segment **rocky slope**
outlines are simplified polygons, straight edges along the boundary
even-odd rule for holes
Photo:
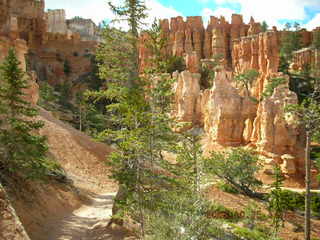
[[[24,240],[30,240],[30,239],[25,230],[20,220],[11,204],[12,203],[8,200],[8,196],[1,183],[0,184],[0,239]]]

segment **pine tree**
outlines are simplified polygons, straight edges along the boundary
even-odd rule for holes
[[[298,117],[298,123],[302,125],[305,129],[306,133],[305,158],[305,183],[306,187],[305,206],[305,239],[310,240],[311,230],[311,190],[311,171],[312,165],[310,157],[311,145],[311,141],[314,136],[320,131],[320,110],[319,99],[320,89],[319,78],[314,85],[314,91],[310,94],[299,104],[293,104],[288,106],[287,109],[288,112],[292,113]]]
[[[142,21],[146,16],[143,1],[134,1],[130,0],[124,2],[124,6],[116,7],[110,5],[113,11],[120,17],[129,23],[129,31],[127,32],[107,26],[103,34],[105,41],[101,45],[98,51],[97,58],[100,63],[99,68],[100,78],[106,80],[106,89],[90,94],[98,98],[107,98],[109,102],[107,109],[116,127],[112,129],[107,129],[99,135],[103,138],[113,138],[118,150],[113,153],[109,159],[109,163],[112,167],[112,176],[119,184],[119,191],[116,197],[113,212],[113,222],[121,224],[127,216],[139,223],[141,227],[140,235],[142,239],[145,234],[145,219],[146,211],[157,206],[153,196],[159,191],[159,186],[166,185],[169,180],[166,169],[169,164],[163,159],[162,152],[171,147],[167,142],[171,140],[169,122],[166,105],[170,104],[169,100],[171,93],[170,76],[159,74],[163,69],[159,67],[163,59],[156,59],[153,64],[143,75],[139,75],[138,53],[137,44],[139,39],[138,32],[142,25]],[[154,52],[163,45],[154,46]],[[155,37],[155,41],[163,41],[159,38]],[[162,34],[154,33],[154,36],[159,36]]]
[[[274,237],[276,238],[281,227],[283,227],[284,221],[284,214],[286,210],[286,205],[287,205],[286,201],[282,197],[282,191],[281,187],[283,186],[284,177],[282,175],[281,170],[279,166],[275,166],[274,169],[274,181],[272,185],[273,188],[270,194],[269,202],[269,206],[268,208],[272,218],[272,222],[274,229]]]
[[[28,102],[24,98],[24,91],[28,86],[25,74],[19,67],[20,64],[13,49],[10,49],[8,55],[0,68],[0,80],[1,84],[0,91],[0,154],[0,160],[1,168],[5,170],[8,174],[15,172],[31,178],[42,178],[57,166],[46,159],[46,155],[48,148],[46,138],[35,133],[36,131],[43,127],[43,122],[35,120],[34,117],[37,116],[37,110]]]
[[[262,32],[266,32],[267,31],[269,26],[268,25],[266,22],[267,21],[263,21],[261,26],[262,30]]]
[[[285,26],[285,31],[282,39],[281,42],[280,56],[284,58],[286,62],[289,62],[292,58],[292,53],[295,51],[299,50],[302,46],[300,31],[301,29],[299,24],[297,23],[295,23],[293,27],[294,27],[293,31],[290,29],[292,28],[291,24],[287,23]]]

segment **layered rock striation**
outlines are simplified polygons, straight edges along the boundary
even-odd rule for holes
[[[170,25],[168,20],[162,20],[161,25],[163,30],[169,41],[166,51],[169,55],[184,56],[186,63],[186,71],[173,74],[177,81],[175,87],[175,105],[173,114],[179,122],[190,123],[184,130],[193,126],[203,127],[205,133],[204,140],[206,152],[228,147],[247,146],[255,149],[265,161],[265,173],[269,173],[273,165],[280,165],[283,172],[289,179],[301,179],[304,173],[304,130],[296,124],[296,119],[285,112],[286,105],[298,103],[297,95],[289,89],[289,78],[278,71],[280,60],[280,46],[283,33],[274,28],[266,32],[261,32],[261,26],[252,19],[249,24],[244,24],[241,15],[233,15],[231,25],[223,18],[212,17],[208,26],[205,30],[200,17],[190,17],[185,21],[180,17],[171,19]],[[212,86],[206,89],[201,84],[201,65],[214,60],[215,56],[221,56],[220,67],[216,68]],[[248,93],[234,80],[236,75],[252,69],[259,71],[259,76],[251,85]],[[272,95],[267,97],[264,93],[266,88],[273,78],[283,78],[283,84],[275,88]],[[315,62],[314,54],[302,52],[306,55],[296,53],[296,64]],[[140,50],[140,59],[145,62],[145,57],[151,56],[150,52],[142,46]],[[305,46],[311,43],[309,32],[302,32]],[[146,42],[148,37],[144,36]]]

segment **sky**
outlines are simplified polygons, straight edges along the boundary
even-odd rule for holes
[[[225,16],[229,21],[233,13],[243,14],[245,22],[248,22],[251,16],[257,21],[266,21],[269,26],[276,26],[280,28],[287,22],[298,22],[304,27],[311,30],[320,25],[320,0],[145,0],[146,4],[149,9],[149,17],[148,21],[151,22],[154,17],[161,18],[168,18],[178,16],[203,16],[205,24],[210,16]],[[80,16],[86,18],[90,18],[98,24],[103,20],[109,20],[114,18],[113,13],[108,9],[107,0],[46,0],[46,9],[66,9],[67,18],[71,18],[75,16]],[[113,0],[112,2],[116,4],[123,0]]]

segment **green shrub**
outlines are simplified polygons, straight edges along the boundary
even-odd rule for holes
[[[241,218],[243,218],[243,212],[239,212],[235,210],[231,209],[228,208],[220,204],[216,203],[212,203],[208,208],[206,214],[208,218],[222,219],[233,220],[238,220]]]
[[[167,72],[171,74],[176,71],[178,71],[180,72],[185,70],[186,68],[185,62],[183,58],[184,57],[175,56],[173,56],[169,58],[167,65]]]
[[[230,193],[233,194],[239,194],[239,191],[230,184],[223,182],[225,181],[222,181],[218,182],[216,186],[221,190],[224,192]]]
[[[245,228],[237,226],[235,226],[234,233],[235,234],[242,239],[249,240],[270,240],[270,236],[269,235],[264,233],[257,230],[256,229],[252,230]]]
[[[242,148],[234,148],[229,150],[218,152],[212,152],[209,158],[205,159],[204,164],[204,169],[208,174],[212,174],[216,176],[222,180],[230,184],[240,192],[250,197],[258,198],[262,198],[262,194],[256,192],[257,189],[263,184],[258,180],[255,175],[259,170],[261,166],[259,159],[252,151]]]
[[[66,59],[64,62],[64,66],[63,64],[64,69],[64,73],[68,76],[71,72],[71,67],[69,61]]]
[[[305,203],[305,194],[303,193],[294,192],[289,190],[282,190],[281,193],[281,197],[286,204],[286,210],[294,211],[301,210],[299,211],[304,211]],[[312,192],[311,201],[311,209],[312,211],[315,216],[319,216],[320,210],[320,198],[319,194],[313,193]]]

